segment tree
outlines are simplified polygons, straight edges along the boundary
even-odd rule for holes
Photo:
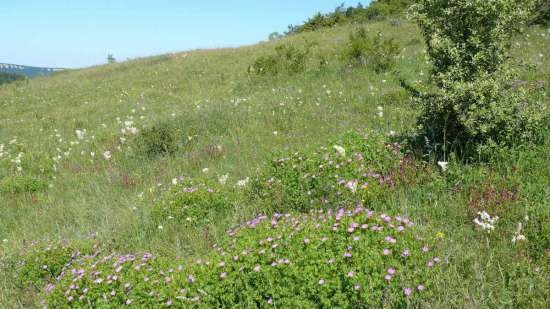
[[[112,54],[108,54],[107,59],[107,60],[109,64],[116,63],[116,60]]]
[[[512,80],[517,76],[511,63],[509,52],[513,36],[530,21],[537,0],[457,0],[451,1],[429,0],[419,0],[412,8],[412,13],[422,32],[427,48],[427,53],[432,64],[431,77],[432,87],[421,93],[414,99],[421,106],[421,114],[418,121],[419,127],[419,136],[430,142],[430,147],[436,146],[444,157],[449,150],[468,155],[474,150],[479,154],[490,148],[508,146],[521,142],[536,140],[541,119],[539,113],[532,113],[539,106],[529,98],[527,91],[512,86]]]

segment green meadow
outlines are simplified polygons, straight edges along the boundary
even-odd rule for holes
[[[265,267],[261,259],[242,263],[245,276],[230,280],[240,290],[222,290],[212,278],[191,297],[177,298],[177,285],[195,284],[212,272],[207,266],[193,271],[176,275],[150,287],[128,268],[119,273],[124,278],[99,291],[90,280],[90,298],[98,302],[88,302],[81,286],[66,295],[69,269],[76,265],[87,271],[97,266],[85,255],[134,254],[152,253],[156,257],[151,268],[178,271],[176,260],[210,260],[222,263],[223,258],[211,256],[221,244],[231,247],[227,231],[262,214],[290,213],[297,218],[313,209],[354,209],[360,203],[377,215],[403,216],[415,222],[410,241],[424,240],[438,252],[437,272],[424,273],[425,261],[406,262],[395,256],[395,264],[416,275],[387,282],[391,288],[381,288],[388,264],[363,252],[382,253],[384,239],[360,235],[371,242],[359,253],[369,264],[353,263],[354,271],[361,274],[361,284],[349,281],[358,294],[356,303],[365,307],[470,308],[548,308],[550,295],[550,129],[544,126],[546,138],[542,144],[504,150],[485,163],[467,163],[451,156],[444,171],[430,153],[420,157],[399,146],[403,137],[414,131],[418,110],[400,84],[400,78],[412,84],[427,83],[430,69],[422,37],[415,24],[401,17],[360,25],[348,25],[297,34],[241,48],[188,51],[57,73],[51,76],[13,82],[0,87],[0,308],[50,307],[119,308],[123,303],[140,308],[169,306],[197,308],[221,307],[248,308],[273,306],[277,308],[345,307],[351,294],[342,284],[325,293],[317,290],[338,282],[314,276],[316,272],[337,275],[336,271],[306,264],[299,251],[315,260],[317,250],[304,249],[289,240],[284,254],[294,257],[296,272],[260,275],[254,265]],[[513,58],[529,65],[522,67],[521,78],[529,87],[540,87],[546,108],[539,113],[548,113],[548,81],[550,77],[550,28],[535,25],[514,39]],[[350,65],[341,55],[351,32],[365,26],[368,35],[394,39],[400,49],[392,69],[378,74],[367,66]],[[257,57],[273,54],[276,47],[282,44],[308,50],[302,71],[256,74],[250,69]],[[315,283],[302,285],[304,302],[276,302],[290,297],[283,288],[294,284],[274,278],[283,274]],[[253,251],[258,239],[272,234],[262,229],[243,232],[242,241]],[[425,279],[426,290],[419,289],[406,299],[401,290],[416,276]],[[318,166],[326,154],[343,165],[327,172]],[[484,211],[491,216],[493,228],[487,230],[475,223]],[[210,300],[209,296],[241,292],[243,299]],[[301,232],[315,243],[315,224],[305,225]],[[139,284],[143,294],[125,289],[124,283]],[[337,251],[349,240],[344,229],[341,241],[332,244]],[[343,260],[337,269],[351,277]],[[275,186],[265,185],[272,177],[281,181]],[[273,164],[282,158],[293,164]],[[312,172],[318,181],[305,180]],[[364,272],[360,267],[371,267],[373,272]],[[360,153],[365,163],[355,162]],[[150,301],[138,300],[147,293]],[[370,293],[359,289],[370,285]]]

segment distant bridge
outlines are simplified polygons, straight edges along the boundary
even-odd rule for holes
[[[0,72],[10,73],[14,74],[23,75],[28,77],[32,77],[48,75],[61,71],[66,70],[63,68],[55,68],[37,67],[21,65],[4,63],[0,63]]]

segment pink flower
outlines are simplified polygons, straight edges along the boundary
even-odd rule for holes
[[[425,286],[421,284],[417,286],[417,290],[420,291],[424,291],[425,290]]]
[[[170,299],[166,302],[166,306],[171,306],[173,303],[174,302]]]
[[[304,244],[306,244],[306,245],[310,243],[310,241],[307,237],[305,240],[304,238]]]
[[[423,254],[424,253],[427,253],[429,251],[429,247],[426,245],[424,245],[422,249]]]
[[[391,250],[386,248],[383,250],[383,255],[387,256],[387,255],[391,254]]]
[[[320,279],[318,282],[319,285],[324,285],[325,282],[324,279]]]
[[[402,254],[403,257],[407,257],[410,256],[410,250],[406,249],[405,249]]]
[[[190,283],[194,283],[196,281],[195,277],[191,274],[188,276],[188,280]]]
[[[387,272],[388,274],[393,276],[396,272],[396,270],[392,267],[388,269]]]
[[[408,288],[404,288],[404,293],[407,297],[411,295],[413,291],[412,288],[406,287]]]
[[[269,305],[273,305],[273,299],[271,298],[270,297],[267,301],[267,302]]]
[[[349,252],[345,252],[343,256],[347,258],[351,258],[352,257],[352,253],[348,251]]]
[[[348,277],[354,277],[355,273],[353,271],[349,271],[347,274]]]
[[[261,270],[261,266],[257,265],[252,269],[256,272],[262,271]]]

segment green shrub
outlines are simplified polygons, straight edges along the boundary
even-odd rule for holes
[[[346,46],[343,52],[343,58],[351,65],[360,65],[368,67],[375,71],[377,73],[382,73],[391,69],[395,64],[395,58],[399,53],[399,46],[391,39],[384,40],[381,33],[378,33],[374,38],[369,37],[365,28],[361,28],[355,33],[350,33],[349,41]]]
[[[297,152],[274,160],[261,171],[259,177],[252,183],[251,190],[252,198],[257,198],[269,204],[276,210],[306,210],[325,205],[343,206],[362,201],[366,201],[380,193],[385,188],[393,185],[396,178],[390,171],[397,169],[400,163],[400,157],[386,144],[383,136],[372,134],[364,136],[358,133],[348,133],[340,140],[327,147],[322,147],[317,151]]]
[[[269,55],[264,55],[257,58],[256,59],[251,67],[249,67],[249,71],[258,75],[274,75],[285,72],[291,74],[299,73],[305,71],[307,58],[312,44],[307,43],[305,48],[302,49],[291,45],[284,44],[280,45],[275,48],[275,54]]]
[[[470,157],[491,153],[492,149],[531,142],[540,139],[541,126],[544,116],[542,96],[537,96],[522,88],[514,86],[512,82],[516,76],[510,65],[509,52],[512,36],[529,20],[534,1],[521,1],[506,0],[484,1],[485,0],[443,2],[435,0],[421,0],[413,8],[414,15],[423,33],[427,47],[427,53],[433,65],[431,75],[434,86],[416,94],[415,102],[421,107],[421,114],[418,120],[420,141],[427,140],[430,147],[436,147],[440,157],[451,151]]]
[[[348,210],[316,211],[306,214],[276,214],[271,217],[259,216],[230,231],[227,237],[208,258],[191,261],[154,259],[150,253],[135,255],[109,255],[105,257],[91,257],[82,259],[63,275],[50,292],[43,294],[47,305],[52,308],[81,308],[85,307],[118,308],[124,307],[151,308],[170,306],[177,308],[266,308],[272,305],[279,308],[351,308],[416,306],[425,297],[432,294],[432,283],[440,271],[438,264],[442,259],[438,257],[439,246],[434,237],[421,235],[407,218],[377,214],[362,207]]]
[[[156,123],[153,127],[146,128],[140,131],[136,139],[137,148],[139,152],[151,158],[161,155],[170,155],[176,153],[178,146],[175,126],[166,122]]]
[[[173,222],[190,226],[198,226],[213,222],[216,217],[223,216],[224,212],[230,204],[227,194],[218,190],[214,189],[216,187],[203,184],[197,184],[190,180],[185,179],[178,182],[162,194],[159,200],[151,211],[152,218],[156,224],[167,223]]]
[[[0,192],[3,193],[8,194],[33,193],[43,191],[48,188],[48,184],[47,180],[39,177],[24,175],[12,175],[4,178],[0,180]]]
[[[46,284],[55,281],[59,276],[63,274],[69,264],[82,254],[91,253],[93,248],[90,244],[83,246],[63,240],[64,241],[43,241],[32,244],[29,248],[24,249],[22,253],[16,257],[18,261],[15,268],[16,272],[16,283],[19,288],[24,289],[34,289],[38,290],[43,288]]]

